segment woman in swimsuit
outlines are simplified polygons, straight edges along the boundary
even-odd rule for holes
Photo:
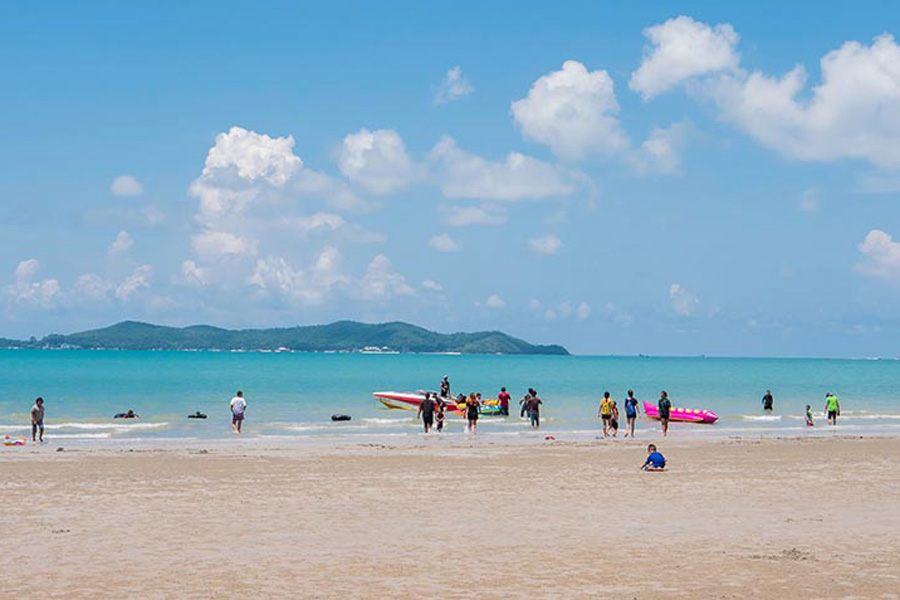
[[[445,419],[445,403],[442,398],[438,398],[436,408],[435,418],[436,432],[442,432]]]
[[[474,393],[471,393],[466,401],[466,415],[468,424],[467,431],[474,434],[476,432],[477,422],[479,414],[479,408],[480,404]]]

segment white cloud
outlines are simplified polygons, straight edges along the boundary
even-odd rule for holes
[[[634,85],[648,97],[691,80],[693,93],[714,103],[723,119],[732,123],[763,145],[793,159],[804,161],[830,161],[849,158],[861,159],[883,168],[900,169],[900,76],[900,48],[891,35],[885,34],[875,38],[870,46],[851,40],[825,55],[820,62],[821,82],[806,92],[807,71],[799,64],[782,76],[773,76],[757,71],[750,72],[740,67],[734,48],[738,37],[726,24],[712,28],[683,17],[672,40],[661,40],[658,50],[665,56],[675,57],[686,69],[666,68],[653,51],[633,76]],[[677,19],[660,26],[660,31],[677,23]],[[668,43],[679,51],[662,52]],[[649,77],[648,73],[656,73],[657,79]]]
[[[560,239],[556,236],[552,234],[548,234],[540,237],[532,238],[528,240],[528,247],[534,252],[547,255],[556,253],[563,245]]]
[[[37,259],[31,258],[18,263],[15,273],[15,283],[7,287],[7,295],[18,304],[29,305],[44,308],[53,308],[62,290],[57,279],[34,280],[40,268],[40,264]]]
[[[406,281],[404,277],[395,271],[391,262],[386,256],[380,254],[375,256],[368,266],[365,274],[360,282],[359,291],[361,298],[368,300],[382,300],[397,296],[413,295],[415,291]]]
[[[192,237],[192,244],[195,251],[202,260],[207,261],[216,260],[228,256],[251,256],[257,253],[256,242],[224,231],[205,231]]]
[[[614,322],[621,325],[629,325],[634,321],[633,316],[621,309],[611,302],[607,302],[603,307],[603,314]]]
[[[584,302],[580,302],[577,307],[575,311],[575,316],[578,321],[583,321],[589,318],[592,312],[592,307],[588,303]]]
[[[892,241],[892,236],[882,230],[872,229],[867,235],[863,242],[857,246],[863,257],[863,261],[854,268],[863,274],[887,280],[900,281],[900,242]]]
[[[818,189],[814,187],[809,187],[802,194],[799,203],[799,209],[803,212],[809,214],[817,212],[819,208],[819,193]]]
[[[613,81],[605,70],[588,71],[584,64],[571,60],[564,63],[561,70],[544,75],[534,82],[526,98],[513,102],[511,108],[516,123],[526,138],[549,146],[554,154],[566,160],[579,160],[592,153],[611,154],[626,148],[629,142],[617,118],[619,107],[615,94]]]
[[[443,252],[456,252],[460,250],[460,246],[449,234],[443,233],[431,237],[429,241],[429,245],[436,250]]]
[[[711,27],[686,16],[681,16],[643,30],[645,37],[651,42],[651,46],[645,47],[643,59],[640,66],[631,76],[629,87],[633,90],[641,93],[645,100],[671,89],[693,77],[737,68],[740,58],[735,49],[739,36],[729,24],[721,24]]]
[[[486,299],[485,304],[488,308],[501,308],[505,307],[506,303],[496,294],[492,294]]]
[[[540,310],[542,307],[542,303],[538,300],[533,298],[531,299],[530,299],[527,305],[529,310],[536,311]]]
[[[442,223],[449,226],[456,227],[462,227],[472,225],[500,225],[506,222],[508,218],[508,214],[502,206],[488,205],[480,206],[463,206],[441,207],[441,214]]]
[[[450,198],[465,198],[509,201],[567,195],[574,191],[574,187],[555,166],[516,152],[510,153],[502,162],[493,162],[460,149],[453,138],[446,136],[431,150],[430,159],[439,165],[441,193]]]
[[[133,241],[130,235],[127,231],[122,230],[118,232],[117,236],[110,246],[108,251],[111,256],[125,254],[133,245]]]
[[[140,289],[150,287],[150,278],[153,272],[151,265],[141,265],[136,268],[123,282],[116,287],[115,293],[115,297],[124,302],[129,301]]]
[[[193,260],[187,260],[182,263],[181,271],[182,279],[185,283],[195,285],[204,285],[210,282],[210,274],[208,269],[197,265]]]
[[[114,179],[110,187],[110,191],[114,196],[121,197],[132,197],[141,195],[143,192],[143,186],[137,179],[130,175],[124,174]]]
[[[92,304],[109,302],[114,291],[117,286],[113,282],[108,281],[97,275],[92,273],[86,273],[79,276],[75,284],[73,292],[75,300],[81,303]]]
[[[264,292],[299,304],[314,304],[322,302],[340,285],[344,284],[349,280],[340,272],[341,256],[336,248],[328,247],[319,254],[311,267],[307,270],[295,269],[282,257],[269,257],[259,260],[248,282]]]
[[[438,292],[442,291],[443,287],[435,281],[428,279],[430,280],[424,280],[421,285],[424,288],[431,291]]]
[[[677,314],[683,316],[691,316],[699,305],[699,298],[680,284],[672,284],[669,288],[669,297],[672,310]]]
[[[443,104],[468,95],[474,92],[474,88],[470,83],[463,75],[460,66],[455,66],[446,73],[435,95],[434,100],[434,104]]]
[[[280,224],[293,235],[302,238],[317,230],[327,230],[334,231],[346,226],[347,224],[346,220],[339,215],[332,213],[318,212],[311,215],[284,217],[280,220]]]
[[[651,130],[650,134],[637,151],[632,154],[633,167],[640,173],[650,173],[675,174],[679,172],[682,152],[686,143],[689,126],[686,122],[674,123],[667,128],[656,127]]]
[[[321,199],[335,210],[358,211],[368,207],[368,203],[357,195],[345,182],[314,170],[303,168],[294,178],[290,186],[291,190],[302,196],[309,196]]]
[[[362,129],[358,133],[347,135],[343,140],[339,154],[339,165],[341,173],[350,180],[360,185],[370,192],[376,194],[387,194],[397,192],[406,188],[412,183],[415,173],[415,167],[406,150],[403,140],[395,130],[381,129],[373,131]]]

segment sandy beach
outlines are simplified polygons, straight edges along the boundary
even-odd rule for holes
[[[38,449],[5,449],[0,459],[5,505],[0,519],[5,550],[0,557],[0,588],[18,598],[229,598],[233,597],[334,598],[900,598],[900,443],[895,437],[692,441],[671,440],[659,445],[669,459],[670,471],[651,475],[638,470],[645,456],[645,442],[539,443],[524,445],[423,443],[412,446],[261,447],[243,443],[195,448],[57,450],[53,443]]]

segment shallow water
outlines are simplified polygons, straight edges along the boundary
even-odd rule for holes
[[[86,440],[217,438],[230,435],[229,401],[235,391],[242,388],[248,400],[247,433],[250,438],[271,439],[315,436],[322,440],[344,440],[361,436],[417,439],[420,427],[412,412],[383,409],[372,397],[372,391],[435,389],[442,375],[449,375],[454,392],[480,391],[489,398],[506,385],[516,402],[529,386],[536,388],[544,402],[542,435],[559,434],[571,439],[592,438],[598,434],[597,407],[603,391],[609,389],[621,405],[627,389],[632,387],[640,399],[655,402],[661,389],[667,390],[675,406],[711,409],[721,416],[716,425],[674,425],[673,435],[698,436],[820,435],[828,430],[822,412],[825,391],[834,391],[843,406],[838,428],[841,433],[900,434],[900,362],[889,360],[751,359],[701,358],[382,355],[349,354],[0,350],[0,435],[30,435],[28,412],[38,394],[46,399],[47,439]],[[517,415],[509,418],[482,417],[478,433],[502,439],[537,437]],[[766,415],[761,409],[761,397],[768,387],[775,395],[775,412]],[[812,405],[818,426],[809,432],[802,421],[806,403]],[[137,421],[114,420],[111,415],[131,409],[141,416]],[[330,414],[343,412],[354,417],[351,422],[331,423]],[[447,425],[450,436],[462,433],[461,421],[452,418]],[[198,410],[209,415],[207,420],[189,420],[185,416]],[[638,428],[659,428],[653,422],[641,421]]]

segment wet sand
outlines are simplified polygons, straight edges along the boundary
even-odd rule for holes
[[[298,598],[900,598],[900,439],[838,439],[667,441],[659,446],[671,463],[667,473],[642,473],[638,468],[646,455],[644,442],[539,442],[527,445],[426,443],[412,446],[266,447],[215,445],[206,452],[197,448],[105,449],[55,452],[55,446],[3,450],[0,461],[4,506],[0,519],[4,551],[0,556],[0,589],[18,598],[192,598],[271,597]]]

